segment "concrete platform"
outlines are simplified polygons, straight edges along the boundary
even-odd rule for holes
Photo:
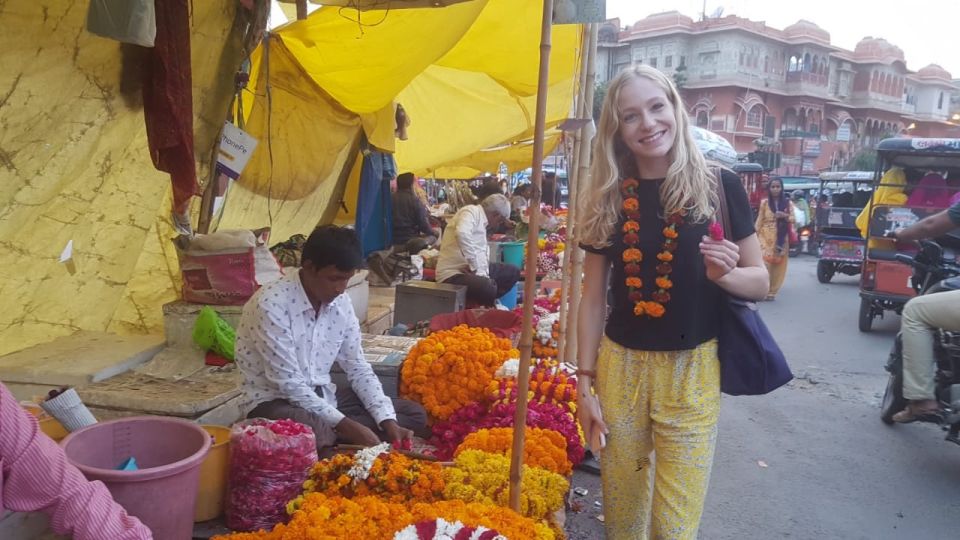
[[[143,335],[123,336],[107,333],[82,331],[77,333],[0,357],[0,377],[18,399],[25,400],[63,386],[82,387],[105,380],[147,362],[163,348],[164,337],[156,335]]]

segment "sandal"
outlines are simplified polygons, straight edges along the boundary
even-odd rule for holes
[[[936,406],[932,408],[922,408],[911,403],[901,411],[892,416],[892,420],[896,423],[910,423],[918,421],[938,423],[942,422],[943,418],[942,412],[940,408]]]

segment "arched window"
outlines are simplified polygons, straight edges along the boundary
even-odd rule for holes
[[[811,56],[808,52],[804,56],[803,61],[802,70],[808,72],[811,70]]]
[[[944,99],[944,92],[941,91],[939,94],[938,105],[938,109],[943,109]]]
[[[763,111],[761,106],[755,104],[750,110],[747,114],[746,121],[746,127],[755,128],[763,128]]]
[[[709,116],[706,110],[699,110],[696,116],[696,123],[697,127],[705,128],[709,128]]]
[[[794,72],[799,70],[799,67],[798,60],[797,56],[791,56],[789,61],[788,70],[790,72]]]

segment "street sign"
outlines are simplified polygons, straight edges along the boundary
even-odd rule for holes
[[[849,123],[845,121],[840,127],[837,131],[836,140],[840,142],[849,142],[851,137],[851,127]]]

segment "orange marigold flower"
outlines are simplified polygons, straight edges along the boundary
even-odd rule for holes
[[[664,306],[657,302],[647,302],[645,308],[646,313],[650,316],[656,318],[662,317],[665,312]]]
[[[626,263],[637,262],[641,262],[643,258],[642,253],[639,249],[634,248],[630,248],[623,251],[623,261]]]
[[[626,283],[627,287],[636,288],[642,288],[642,280],[637,277],[626,277]]]
[[[672,288],[673,284],[671,280],[665,276],[661,276],[656,278],[656,285],[660,288],[666,290]]]
[[[658,254],[657,257],[660,261],[667,262],[671,262],[674,258],[672,253],[669,251],[663,251]]]
[[[638,211],[639,207],[639,204],[636,198],[628,198],[623,201],[623,209],[628,212]]]
[[[623,233],[635,232],[639,231],[639,224],[635,221],[631,220],[627,220],[623,226]]]
[[[663,234],[665,238],[671,239],[675,239],[678,237],[678,233],[673,226],[668,226],[663,229]]]

